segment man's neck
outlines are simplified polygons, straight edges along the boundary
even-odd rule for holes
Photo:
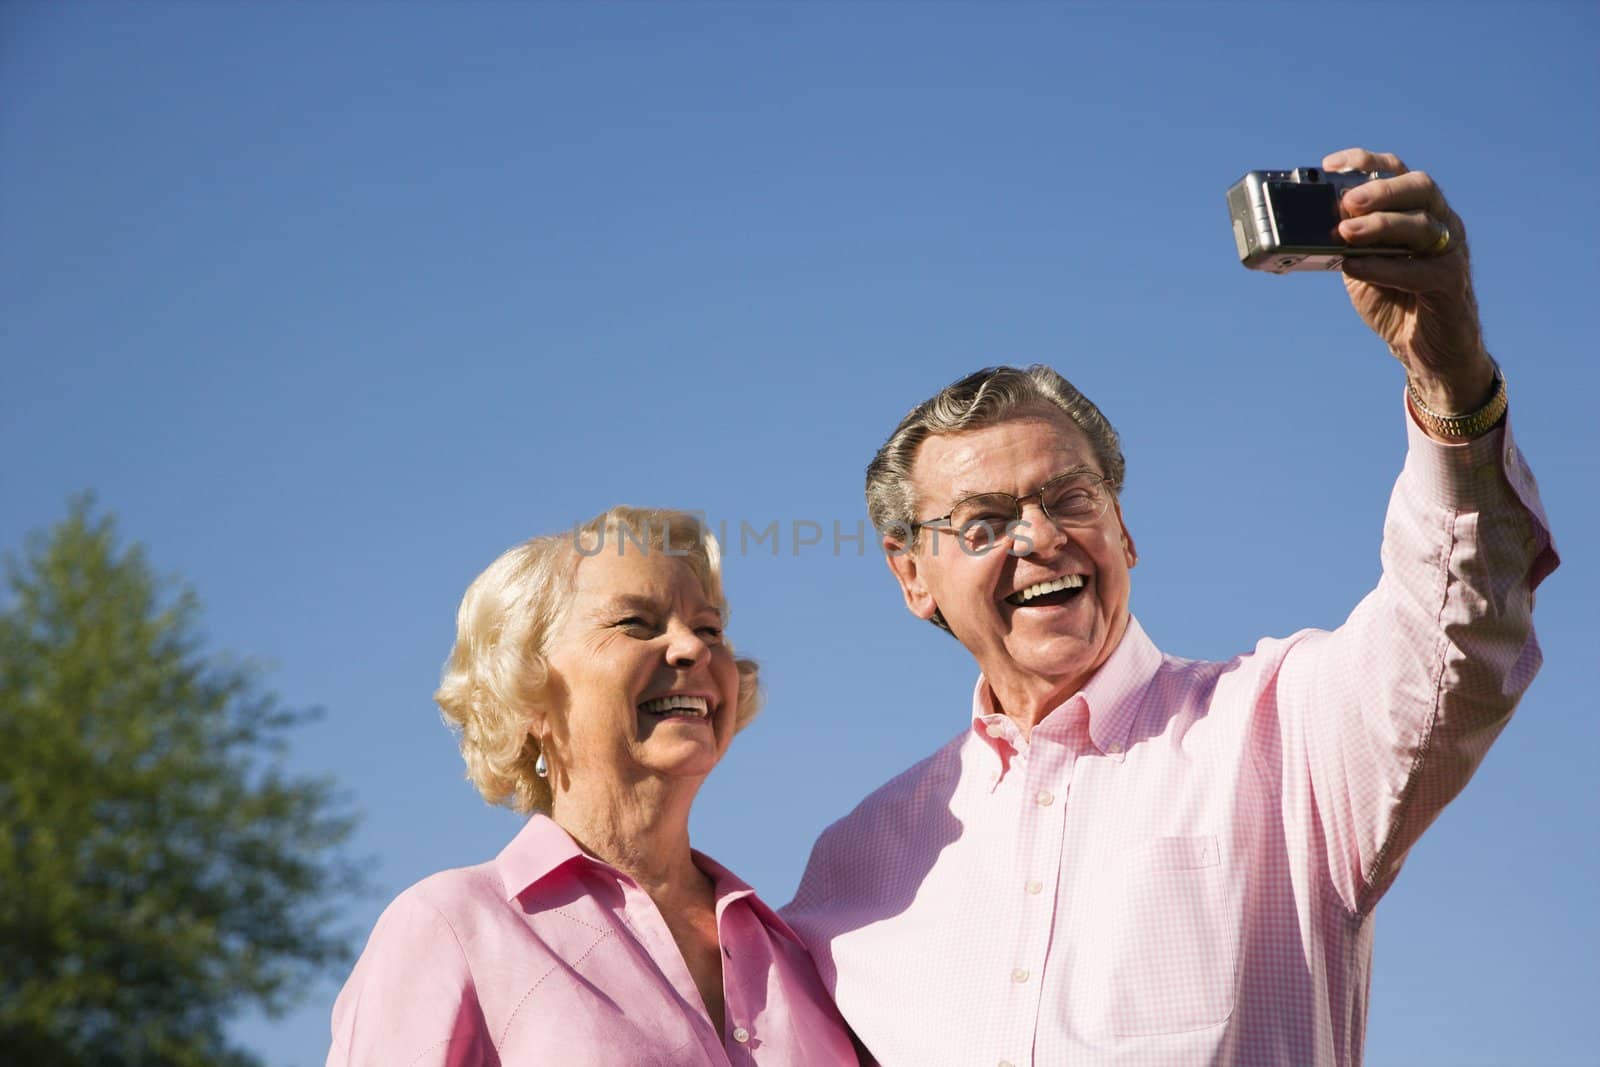
[[[1008,717],[1015,723],[1025,739],[1031,735],[1031,730],[1059,705],[1081,689],[1090,676],[1066,682],[1055,680],[1026,677],[1004,684],[986,676],[989,688],[989,700],[993,710]]]
[[[1029,738],[1032,729],[1056,708],[1089,685],[1092,679],[1116,654],[1127,634],[1129,618],[1124,616],[1103,658],[1085,673],[1068,677],[1046,677],[1027,671],[1005,669],[1005,664],[995,670],[983,670],[992,710],[1005,715],[1017,725],[1024,738]]]

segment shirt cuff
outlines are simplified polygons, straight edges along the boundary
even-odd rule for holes
[[[1439,507],[1462,512],[1485,512],[1509,506],[1522,508],[1528,515],[1530,527],[1526,546],[1533,556],[1529,579],[1534,587],[1560,563],[1535,479],[1514,439],[1510,412],[1498,426],[1477,438],[1457,443],[1446,443],[1430,437],[1415,420],[1406,404],[1408,445],[1404,477],[1410,480],[1421,495]]]
[[[1442,442],[1428,435],[1406,405],[1408,445],[1406,471],[1433,503],[1452,510],[1475,511],[1505,499],[1508,483],[1501,473],[1518,459],[1509,431],[1509,416],[1494,428],[1478,437],[1460,442]]]

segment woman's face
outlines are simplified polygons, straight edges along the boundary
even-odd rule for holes
[[[545,733],[553,785],[601,780],[624,786],[653,776],[704,779],[725,752],[735,731],[739,678],[732,652],[722,639],[722,612],[708,598],[687,560],[655,548],[644,550],[625,539],[605,539],[603,550],[578,562],[573,599],[548,651],[553,712]]]

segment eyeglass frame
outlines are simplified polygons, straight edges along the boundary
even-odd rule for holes
[[[1034,492],[1020,497],[998,491],[988,491],[970,494],[956,501],[945,515],[917,521],[916,530],[927,528],[937,532],[948,532],[966,542],[967,534],[950,522],[956,510],[969,501],[982,497],[1004,497],[1013,501],[1014,514],[1007,522],[1004,538],[1008,539],[1014,536],[1014,525],[1022,519],[1025,503],[1037,500],[1041,511],[1049,521],[1059,526],[1082,528],[1091,526],[1108,512],[1111,500],[1118,488],[1117,483],[1089,467],[1084,466],[1068,470],[1050,477]],[[1051,514],[1042,497],[1049,486],[1065,478],[1090,477],[1099,496],[1100,506],[1094,516],[1087,521],[1062,520]],[[988,548],[998,547],[1003,538],[991,538]]]

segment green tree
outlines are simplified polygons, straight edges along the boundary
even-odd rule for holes
[[[8,553],[0,602],[0,1063],[52,1065],[250,1065],[259,1061],[227,1042],[223,1023],[246,1006],[280,1013],[311,976],[349,962],[350,937],[330,925],[338,899],[360,886],[360,874],[341,848],[354,826],[326,780],[289,777],[280,765],[287,733],[312,713],[286,709],[259,685],[257,669],[206,651],[197,628],[198,601],[180,582],[157,578],[139,547],[120,548],[113,522],[82,497],[55,529],[31,537],[20,559]]]

